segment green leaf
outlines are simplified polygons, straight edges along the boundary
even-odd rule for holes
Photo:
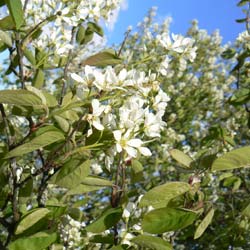
[[[4,17],[4,18],[0,20],[0,29],[2,30],[6,30],[4,31],[9,30],[13,30],[15,28],[15,24],[11,16],[8,16]]]
[[[232,48],[228,48],[228,49],[224,51],[221,55],[223,59],[229,59],[233,58],[236,53],[236,50]]]
[[[26,90],[1,90],[0,93],[0,103],[4,103],[9,104],[27,106],[41,106],[42,104],[42,100],[34,93],[30,91]]]
[[[24,52],[24,55],[33,66],[37,65],[36,64],[36,60],[32,52],[32,51],[27,48],[25,48],[23,52]]]
[[[109,244],[113,245],[114,243],[114,236],[110,234],[111,235],[94,235],[94,236],[90,238],[90,242],[99,243],[105,244]]]
[[[106,50],[89,57],[81,64],[83,66],[88,65],[93,66],[104,67],[108,65],[116,65],[121,63],[122,61],[115,53],[115,51],[111,50]]]
[[[84,178],[79,185],[72,189],[67,192],[66,195],[71,195],[87,193],[93,191],[94,191],[108,187],[110,187],[114,184],[112,182],[108,180],[98,176],[89,176],[85,178]]]
[[[51,211],[46,208],[38,208],[31,211],[22,218],[16,228],[15,233],[16,235],[20,234],[24,232],[35,224],[37,223],[48,215],[50,212]]]
[[[211,209],[210,210],[205,217],[201,222],[197,228],[195,232],[194,239],[196,239],[200,237],[204,232],[212,221],[212,219],[214,215],[214,210],[213,208]]]
[[[194,212],[166,207],[154,210],[146,214],[143,219],[142,224],[142,229],[146,232],[154,234],[159,234],[170,231],[175,231],[186,227],[193,223],[196,218],[196,214]]]
[[[85,30],[83,26],[79,26],[79,27],[76,34],[76,41],[80,44],[82,44],[84,40],[85,36]]]
[[[12,40],[8,33],[1,30],[0,31],[0,41],[4,42],[7,46],[11,48],[12,46]]]
[[[96,33],[100,36],[103,37],[104,33],[101,27],[97,24],[93,22],[88,22],[88,28],[92,31]]]
[[[140,207],[149,206],[151,206],[150,205],[154,207],[159,205],[166,206],[169,201],[174,198],[190,190],[190,186],[188,183],[182,182],[170,182],[153,188],[146,193],[142,198],[140,202]]]
[[[20,189],[19,193],[19,197],[30,197],[32,193],[33,189],[33,180],[32,178],[28,180]]]
[[[190,168],[190,166],[193,161],[193,159],[181,151],[177,149],[172,149],[170,152],[171,156],[177,161],[185,167],[188,168]]]
[[[64,118],[60,116],[55,115],[54,118],[56,122],[59,126],[64,132],[68,132],[70,127],[69,122]]]
[[[243,23],[247,22],[247,18],[243,18],[241,19],[236,19],[235,21],[238,23]]]
[[[7,154],[4,159],[20,156],[27,153],[31,152],[44,147],[58,141],[64,140],[64,136],[61,132],[55,131],[48,131],[34,138],[28,142],[15,148],[8,153]]]
[[[22,7],[22,3],[21,0],[5,0],[6,3],[9,10],[11,16],[15,24],[17,31],[20,28],[24,21],[24,16]]]
[[[249,3],[249,0],[240,0],[242,1],[238,2],[237,6],[240,7],[245,5]]]
[[[49,93],[44,90],[41,90],[42,93],[46,100],[46,105],[49,107],[54,107],[58,105],[58,103],[55,97],[54,95],[53,97],[53,95]]]
[[[5,0],[0,0],[0,7],[1,7],[5,5]]]
[[[135,174],[139,173],[143,171],[143,167],[141,163],[137,160],[136,159],[132,159],[131,166]]]
[[[81,160],[75,159],[71,159],[63,165],[63,166],[57,173],[52,180],[53,182],[59,186],[64,187],[69,189],[73,188],[78,185],[89,175],[90,171],[90,165],[91,161],[87,160],[82,163]]]
[[[246,208],[242,211],[242,215],[247,217],[250,218],[250,203],[249,203]]]
[[[98,218],[92,223],[86,227],[86,230],[93,233],[100,233],[110,228],[116,224],[120,219],[122,215],[122,209],[120,208],[109,208]]]
[[[9,250],[43,250],[50,246],[51,244],[57,240],[57,234],[55,233],[50,233],[40,232],[38,233],[33,235],[29,237],[21,238],[18,239],[10,243],[8,247]]]
[[[89,176],[85,178],[81,183],[86,185],[95,186],[112,186],[113,184],[112,182],[108,180],[98,176]]]
[[[35,74],[34,78],[32,82],[32,85],[37,88],[41,88],[43,86],[44,82],[44,74],[43,70],[39,69],[38,68]]]
[[[162,239],[158,237],[147,235],[139,235],[131,240],[131,242],[133,242],[139,246],[143,248],[144,247],[153,250],[171,250],[173,249],[170,243],[169,243]]]
[[[235,105],[241,105],[247,103],[250,99],[250,90],[247,88],[242,88],[240,89],[235,91],[234,95],[230,97],[229,102],[230,104]]]
[[[230,170],[238,168],[246,167],[250,167],[250,146],[246,146],[238,149],[232,150],[231,152],[227,153],[220,157],[215,160],[212,166],[212,169],[213,171]]]
[[[99,190],[105,188],[109,187],[107,186],[101,186],[97,185],[99,186],[92,185],[80,184],[78,185],[74,188],[70,189],[66,194],[67,195],[74,195],[87,193]]]

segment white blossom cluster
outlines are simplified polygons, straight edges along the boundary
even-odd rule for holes
[[[81,228],[85,226],[85,223],[82,223],[76,220],[72,219],[69,215],[65,215],[63,218],[62,222],[59,226],[60,238],[66,247],[64,247],[64,249],[73,250],[77,249],[77,248],[81,242],[82,244]]]
[[[92,111],[84,117],[91,127],[88,131],[88,137],[92,134],[94,129],[102,131],[106,128],[112,130],[116,144],[113,150],[113,154],[124,152],[130,157],[135,158],[139,153],[146,156],[151,156],[151,151],[145,146],[146,142],[142,140],[142,137],[153,138],[160,137],[160,133],[167,124],[162,120],[165,110],[170,99],[168,95],[160,88],[160,84],[156,79],[156,74],[151,74],[147,75],[143,72],[132,70],[127,71],[126,69],[116,72],[114,68],[108,67],[104,70],[97,69],[93,67],[85,66],[83,74],[72,73],[71,78],[78,83],[77,94],[81,100],[89,96],[94,92],[102,93],[104,97],[109,95],[113,96],[102,101],[94,98],[91,102]]]
[[[39,37],[33,41],[33,45],[40,50],[53,50],[53,56],[55,55],[66,57],[69,50],[73,48],[73,44],[71,42],[72,28],[81,24],[85,25],[89,21],[97,23],[101,21],[108,23],[110,22],[115,11],[119,11],[121,3],[121,0],[104,0],[96,1],[92,0],[82,1],[68,1],[50,0],[46,1],[42,0],[33,0],[27,2],[25,11],[27,12],[26,24],[34,27],[40,23],[45,22],[41,27],[43,32]],[[26,0],[22,0],[23,6]]]

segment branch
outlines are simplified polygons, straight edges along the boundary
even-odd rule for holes
[[[67,89],[68,72],[69,66],[71,62],[72,56],[72,52],[73,52],[71,48],[68,53],[67,61],[65,66],[64,68],[63,81],[63,85],[61,91],[60,99],[59,101],[59,105],[63,104],[62,103],[63,97],[65,96]],[[76,27],[73,27],[71,33],[71,37],[70,44],[73,45],[74,41],[74,39],[76,31]]]
[[[121,54],[122,50],[124,47],[127,39],[131,30],[127,30],[125,34],[125,37],[122,43],[117,55],[118,55],[118,58]]]
[[[10,148],[12,144],[11,133],[10,135],[10,130],[6,114],[4,108],[3,104],[1,102],[0,105],[0,110],[1,114],[4,124],[7,144],[8,148]]]
[[[18,33],[16,33],[16,47],[18,56],[19,72],[19,76],[21,84],[22,89],[26,88],[25,87],[25,82],[24,71],[23,56],[23,52],[22,45],[20,37],[20,34]]]
[[[27,8],[28,2],[30,0],[25,0],[23,10],[23,12],[25,12]]]

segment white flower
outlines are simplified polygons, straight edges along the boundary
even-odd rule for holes
[[[103,172],[101,165],[97,163],[93,163],[91,166],[91,170],[92,169],[94,174],[97,175]]]
[[[145,113],[144,130],[145,134],[150,137],[160,137],[160,133],[163,128],[163,127],[165,124],[162,120],[160,116],[152,114],[154,113],[147,112]]]
[[[131,131],[128,130],[123,136],[121,130],[115,130],[117,131],[113,131],[114,137],[117,142],[116,143],[116,149],[118,153],[122,152],[122,150],[125,150],[130,157],[135,158],[137,155],[137,150],[139,150],[139,152],[145,156],[150,156],[151,154],[150,150],[148,148],[144,147],[142,147],[143,142],[139,139],[135,138],[134,139],[130,139],[131,135]]]
[[[122,217],[126,219],[130,217],[131,211],[132,213],[134,209],[135,211],[136,206],[135,203],[131,202],[128,202],[127,206],[124,208]]]
[[[87,120],[90,124],[91,126],[93,125],[96,129],[101,131],[104,130],[104,126],[101,123],[100,117],[104,111],[105,110],[105,106],[100,104],[99,100],[95,99],[93,99],[91,105],[92,103],[92,113],[87,115]],[[92,133],[92,128],[90,128],[87,134],[87,136],[90,136]]]

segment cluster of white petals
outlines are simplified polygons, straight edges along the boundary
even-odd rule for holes
[[[116,143],[113,153],[120,153],[123,151],[130,157],[135,158],[139,153],[145,156],[150,156],[151,152],[145,145],[144,137],[153,138],[160,137],[160,133],[166,125],[163,118],[167,104],[170,100],[169,96],[161,89],[160,84],[153,73],[148,75],[141,71],[123,69],[117,72],[114,68],[108,67],[104,70],[99,69],[85,65],[83,72],[78,74],[72,72],[71,76],[72,80],[77,83],[77,94],[80,99],[90,98],[91,94],[97,92],[111,97],[102,101],[96,99],[92,99],[91,104],[91,111],[85,116],[85,120],[89,123],[88,137],[93,133],[93,128],[102,132],[105,128],[112,130]]]

